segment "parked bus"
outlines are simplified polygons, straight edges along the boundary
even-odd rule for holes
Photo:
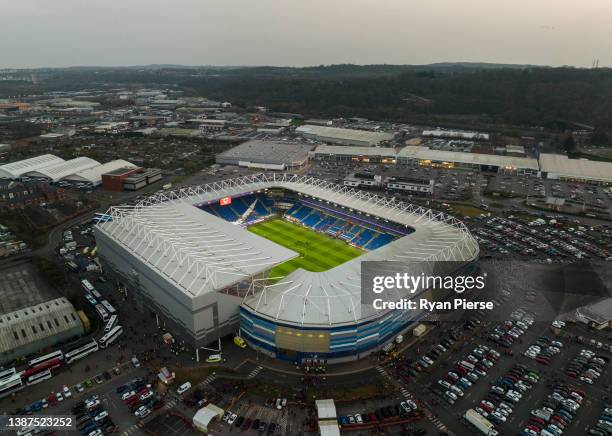
[[[107,333],[114,327],[117,322],[118,318],[117,315],[112,315],[109,319],[104,329],[104,332]]]
[[[109,332],[104,335],[99,341],[99,345],[101,348],[105,348],[112,344],[123,332],[122,326],[118,325],[117,325]]]
[[[7,377],[0,381],[0,398],[8,396],[16,392],[25,388],[25,386],[22,381],[20,374],[16,373],[11,376]]]
[[[54,360],[54,359],[58,359],[62,361],[64,357],[62,351],[58,350],[59,351],[52,352],[43,356],[36,358],[33,359],[28,362],[28,366],[31,368],[35,367],[43,363]]]
[[[92,305],[94,306],[98,304],[97,300],[90,294],[88,293],[85,294],[85,299]]]
[[[116,309],[106,300],[105,300],[100,301],[100,302],[108,313],[112,315],[116,313]]]
[[[14,366],[13,368],[0,370],[0,383],[5,379],[17,373],[16,369]]]
[[[30,386],[39,383],[52,377],[52,374],[50,369],[46,369],[46,370],[41,371],[28,377],[27,376],[26,382],[27,386]]]
[[[72,350],[65,353],[65,357],[66,363],[71,363],[99,350],[98,344],[96,340],[92,339],[89,343]]]
[[[81,281],[83,287],[86,292],[92,293],[95,289],[91,283],[88,280],[84,279]]]
[[[76,263],[72,261],[69,261],[65,263],[66,267],[70,269],[70,270],[74,272],[78,272],[79,268],[77,264]]]
[[[55,358],[38,364],[26,370],[21,374],[22,378],[26,379],[31,376],[45,370],[50,370],[58,368],[62,365],[63,359]]]
[[[101,304],[96,304],[95,307],[95,309],[102,320],[102,321],[107,322],[109,318],[109,316],[107,312]]]

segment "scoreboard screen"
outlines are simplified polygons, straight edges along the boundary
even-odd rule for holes
[[[230,197],[225,197],[220,199],[219,204],[222,206],[230,205],[232,201],[232,198]]]

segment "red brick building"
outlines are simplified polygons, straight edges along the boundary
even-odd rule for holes
[[[113,191],[123,191],[124,180],[131,175],[137,173],[142,172],[144,168],[138,167],[133,168],[121,168],[102,175],[102,186],[104,190]]]

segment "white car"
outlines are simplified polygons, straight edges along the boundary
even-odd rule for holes
[[[148,391],[146,392],[140,396],[140,401],[144,401],[153,396],[153,392],[152,391]]]
[[[409,413],[411,412],[411,409],[405,401],[404,401],[400,403],[401,408],[406,412]]]
[[[96,400],[88,401],[85,403],[87,408],[88,409],[92,409],[100,405],[100,401],[98,399],[94,399]]]
[[[578,379],[581,381],[588,384],[593,384],[593,380],[591,378],[587,378],[587,377],[582,376]]]
[[[232,413],[228,419],[227,422],[230,426],[231,425],[235,422],[237,418],[237,414],[233,413]]]
[[[57,392],[59,393],[56,393],[56,398],[58,402],[60,402],[64,400],[64,398],[61,392]]]
[[[150,412],[150,410],[144,406],[142,406],[138,408],[134,414],[136,417],[143,418],[147,416]]]
[[[124,401],[133,396],[136,394],[134,390],[123,393],[121,398],[123,402]]]
[[[362,416],[358,413],[354,415],[355,419],[358,424],[362,424],[363,422]]]
[[[102,411],[102,412],[95,416],[94,419],[97,422],[102,420],[108,416],[108,412],[106,411]]]

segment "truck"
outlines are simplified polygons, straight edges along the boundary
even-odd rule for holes
[[[426,326],[423,324],[418,324],[413,330],[413,334],[415,337],[419,337],[423,335],[424,334],[426,330]]]
[[[487,436],[498,436],[498,431],[494,429],[494,425],[488,420],[472,409],[470,409],[465,412],[464,419],[478,430],[483,434]]]

